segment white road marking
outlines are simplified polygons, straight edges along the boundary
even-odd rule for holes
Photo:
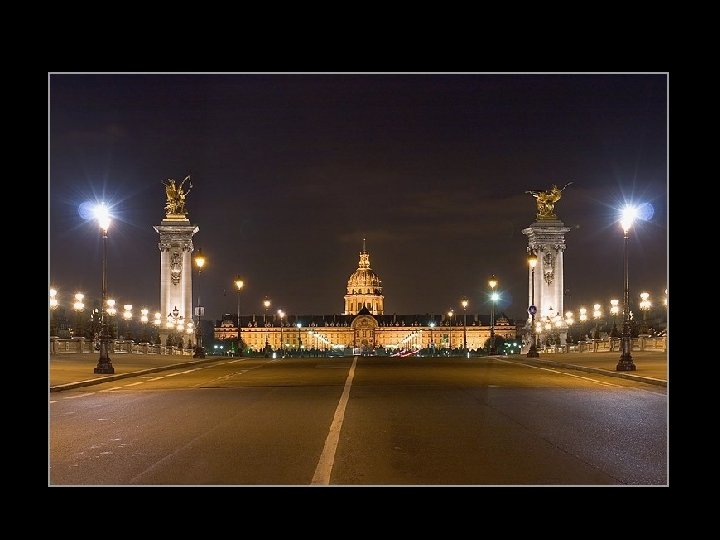
[[[159,376],[148,380],[148,382],[150,382],[158,380],[163,378],[166,376]]]
[[[109,392],[115,390],[123,388],[119,386],[118,387],[114,387],[109,389],[99,391],[102,392]]]
[[[560,374],[561,372],[559,371],[547,368],[542,367],[538,369]]]
[[[227,363],[234,363],[242,361],[244,359],[238,359],[234,360]]]
[[[185,374],[190,373],[199,369],[200,368],[194,368],[196,369],[192,369],[181,372],[181,373]]]
[[[56,400],[52,400],[51,399],[50,404],[58,402]]]
[[[84,393],[76,395],[66,397],[62,398],[67,400],[70,399],[74,399],[91,395],[95,393],[96,392],[87,392],[89,393]]]
[[[345,384],[344,389],[335,412],[325,444],[317,465],[311,484],[316,485],[329,485],[340,433],[344,419],[345,410],[349,397],[358,357],[354,357]]]
[[[167,377],[171,377],[176,376],[181,374],[181,372],[176,372],[178,373],[173,373],[166,376]]]
[[[135,386],[140,384],[144,384],[145,381],[140,381],[138,382],[137,382],[125,385],[125,387],[130,387]]]

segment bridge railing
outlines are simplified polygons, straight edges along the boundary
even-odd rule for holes
[[[183,348],[172,346],[168,346],[145,343],[136,343],[131,340],[111,340],[110,354],[151,354],[192,356],[193,352],[193,348]],[[68,354],[72,353],[76,354],[81,353],[85,354],[96,353],[99,351],[99,344],[89,339],[81,337],[67,339],[63,339],[52,336],[50,338],[50,354]]]

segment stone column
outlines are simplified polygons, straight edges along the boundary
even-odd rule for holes
[[[546,316],[560,315],[562,319],[562,326],[558,328],[560,336],[561,345],[565,346],[567,335],[567,328],[564,317],[564,267],[565,233],[569,232],[570,228],[565,226],[562,221],[556,219],[538,220],[522,231],[528,238],[528,248],[536,252],[538,263],[535,269],[535,281],[534,298],[537,309],[536,322],[544,320]],[[531,302],[532,271],[528,269],[529,282],[528,297],[528,306]]]
[[[160,268],[160,308],[162,325],[158,328],[163,344],[170,333],[166,328],[168,317],[176,308],[186,324],[192,320],[193,311],[192,304],[192,253],[193,249],[192,236],[199,231],[199,227],[190,223],[188,219],[183,216],[170,216],[163,220],[160,225],[153,227],[160,236],[159,248],[161,253]]]

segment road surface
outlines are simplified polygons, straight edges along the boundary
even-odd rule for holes
[[[145,375],[49,395],[49,484],[54,485],[573,485],[619,484],[662,485],[667,483],[667,397],[665,388],[567,369],[532,366],[522,358],[398,358],[348,357],[291,359],[219,359],[215,363]]]

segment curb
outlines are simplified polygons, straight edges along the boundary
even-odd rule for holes
[[[667,387],[667,381],[645,376],[635,375],[625,372],[610,371],[601,368],[597,368],[568,363],[546,360],[535,358],[513,358],[513,360],[529,363],[536,363],[548,365],[586,372],[590,373],[601,374],[606,376],[622,378],[634,381],[658,386]],[[512,357],[506,357],[509,359]]]
[[[205,359],[179,363],[151,368],[119,374],[111,375],[87,380],[68,383],[52,386],[49,389],[50,392],[60,392],[86,386],[90,386],[127,378],[134,377],[145,374],[153,373],[162,371],[211,362],[222,360],[217,358],[207,358]]]

